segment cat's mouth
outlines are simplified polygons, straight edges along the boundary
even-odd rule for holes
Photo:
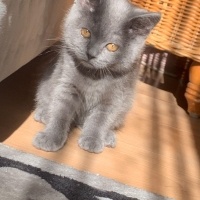
[[[102,68],[104,67],[99,68],[95,67],[97,65],[94,65],[88,62],[89,61],[82,60],[77,66],[78,71],[85,76],[86,76],[93,79],[98,80],[96,79],[101,79],[105,77],[110,76],[114,78],[117,78],[125,75],[131,71],[132,69],[131,70],[119,71],[112,70],[112,68]]]

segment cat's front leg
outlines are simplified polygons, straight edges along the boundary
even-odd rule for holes
[[[78,99],[72,94],[70,94],[66,95],[66,92],[65,95],[67,96],[62,96],[62,94],[58,94],[54,96],[56,96],[50,104],[50,109],[49,113],[50,113],[49,119],[44,131],[37,134],[33,141],[33,145],[37,148],[46,151],[56,151],[62,148],[65,143],[67,139],[71,123],[73,119],[76,112],[76,110],[79,105]]]
[[[104,149],[105,146],[110,147],[115,147],[116,143],[116,138],[115,133],[113,128],[112,130],[113,124],[113,113],[109,113],[109,108],[108,110],[99,108],[100,109],[94,109],[90,115],[87,118],[84,124],[82,133],[79,139],[78,143],[81,148],[87,151],[94,153],[101,153]]]

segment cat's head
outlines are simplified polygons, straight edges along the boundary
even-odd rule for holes
[[[63,36],[64,42],[69,49],[82,63],[88,67],[97,69],[106,68],[111,68],[114,70],[126,70],[132,66],[132,64],[140,54],[146,39],[150,32],[159,21],[160,19],[160,14],[147,11],[134,6],[126,0],[76,0],[68,16],[65,21],[63,30],[64,38]]]

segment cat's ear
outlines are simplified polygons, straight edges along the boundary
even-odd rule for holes
[[[76,0],[75,3],[79,4],[82,8],[91,11],[89,12],[94,12],[96,7],[98,6],[101,1],[102,0]]]
[[[136,35],[147,36],[160,20],[161,18],[161,14],[159,13],[149,12],[135,17],[130,20],[129,25],[129,33],[134,35],[132,36],[134,37]]]

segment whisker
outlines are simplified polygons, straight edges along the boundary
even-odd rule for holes
[[[58,37],[57,38],[53,38],[47,39],[45,40],[52,41],[60,41],[62,39]]]
[[[104,70],[102,69],[100,69],[100,78],[103,78],[104,76]]]
[[[108,71],[104,68],[101,70],[103,70],[103,74],[104,76],[108,75],[107,72]]]
[[[113,76],[113,75],[109,69],[108,67],[105,67],[106,72],[111,76]]]

